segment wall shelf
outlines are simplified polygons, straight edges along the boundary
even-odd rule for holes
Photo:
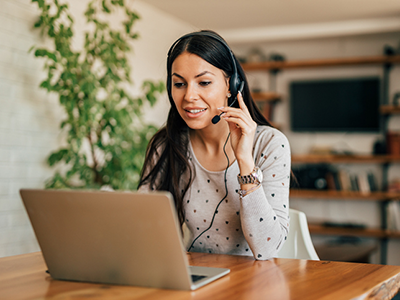
[[[295,189],[290,189],[290,196],[291,200],[294,198],[298,198],[316,200],[328,199],[347,200],[373,201],[387,201],[400,199],[400,193],[386,192],[377,192],[363,193],[355,191],[347,191],[325,190],[317,190]]]
[[[400,55],[393,56],[381,56],[359,57],[344,58],[322,59],[309,60],[293,61],[285,61],[281,62],[277,61],[271,61],[252,63],[242,63],[242,66],[245,71],[266,70],[286,69],[307,68],[323,67],[336,66],[346,66],[369,65],[378,65],[387,64],[400,63]]]
[[[347,236],[362,237],[381,238],[379,239],[390,238],[400,238],[400,232],[396,232],[383,229],[373,228],[360,229],[358,228],[331,227],[329,227],[318,224],[309,224],[309,229],[312,234],[329,235]]]
[[[254,101],[262,101],[269,102],[280,101],[281,99],[281,95],[277,93],[273,92],[253,92],[252,95]]]
[[[381,114],[385,115],[396,114],[400,114],[400,106],[388,105],[384,105],[386,106],[381,106],[380,109]]]
[[[324,154],[292,154],[292,163],[306,163],[310,164],[323,163],[330,163],[328,164],[337,163],[396,163],[400,163],[400,156],[388,155],[346,155]]]

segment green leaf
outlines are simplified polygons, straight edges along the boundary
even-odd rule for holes
[[[130,33],[130,38],[134,39],[138,39],[139,38],[139,34],[137,33],[132,33],[131,35]]]
[[[37,49],[34,54],[36,57],[42,57],[46,55],[47,51],[48,50],[42,49]]]
[[[130,33],[131,25],[129,22],[124,22],[123,25],[124,23],[126,33],[130,34],[128,33]]]
[[[124,6],[124,1],[122,0],[113,0],[110,2],[114,5],[118,5],[122,7]]]
[[[68,154],[69,151],[66,149],[62,149],[57,152],[52,153],[48,158],[48,162],[50,166],[52,166],[57,163],[64,159]]]
[[[106,13],[110,13],[111,11],[107,5],[106,6],[106,2],[107,1],[103,0],[102,1],[103,12],[104,10]]]
[[[29,54],[36,46],[34,45],[30,47],[28,51]]]
[[[45,80],[41,82],[40,87],[43,88],[48,89],[50,88],[50,84],[48,80]]]

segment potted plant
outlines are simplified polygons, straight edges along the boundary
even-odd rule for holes
[[[85,34],[83,49],[75,50],[72,44],[74,33],[73,28],[74,20],[68,10],[68,4],[62,4],[57,0],[31,0],[36,3],[42,13],[34,26],[41,29],[41,34],[52,40],[52,50],[33,46],[35,56],[45,58],[45,68],[48,77],[39,86],[50,92],[58,94],[60,104],[64,108],[66,116],[59,126],[66,134],[66,142],[64,146],[50,154],[47,161],[50,166],[61,166],[46,183],[46,188],[97,188],[108,186],[114,189],[136,189],[148,141],[158,128],[143,123],[143,108],[146,102],[153,106],[158,96],[166,88],[162,82],[145,81],[142,86],[143,97],[133,97],[126,88],[132,84],[130,73],[131,69],[126,55],[131,51],[130,42],[138,38],[138,34],[131,29],[139,16],[124,5],[124,0],[94,0],[89,2],[85,15],[89,29]],[[123,15],[120,28],[112,29],[107,19],[117,12]]]

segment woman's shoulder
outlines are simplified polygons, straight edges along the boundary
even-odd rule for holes
[[[263,163],[268,161],[267,157],[273,157],[275,161],[277,157],[286,158],[290,159],[290,145],[288,140],[286,136],[282,132],[275,128],[268,126],[258,126],[256,132],[253,149],[253,156],[258,159],[262,159]],[[257,162],[260,163],[260,161]]]
[[[270,126],[262,125],[258,125],[256,131],[254,142],[257,146],[257,144],[263,144],[265,147],[267,144],[274,143],[282,143],[289,146],[289,143],[287,138],[282,132],[277,129]]]

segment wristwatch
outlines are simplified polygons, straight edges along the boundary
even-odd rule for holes
[[[252,172],[248,175],[241,176],[239,173],[237,176],[238,182],[240,185],[247,184],[259,184],[262,182],[263,178],[263,174],[260,168],[256,166],[255,167]]]

